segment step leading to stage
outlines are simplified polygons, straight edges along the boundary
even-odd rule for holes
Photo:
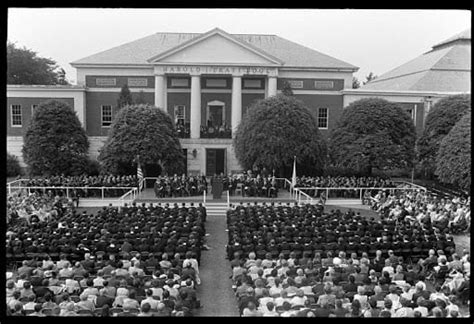
[[[361,205],[362,207],[362,203],[360,199],[329,199],[324,203],[327,205]]]
[[[206,212],[209,217],[209,215],[218,216],[226,216],[228,208],[227,203],[225,202],[207,202],[206,205]]]

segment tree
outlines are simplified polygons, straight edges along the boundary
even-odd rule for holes
[[[139,92],[136,97],[135,104],[145,104],[147,103],[145,98],[145,94],[143,90],[139,91]]]
[[[423,131],[423,132],[417,143],[417,158],[423,171],[425,177],[429,178],[433,176],[436,168],[436,157],[441,143],[444,137],[450,132],[452,128],[471,108],[470,95],[456,95],[452,96],[446,97],[437,102],[428,113]]]
[[[50,100],[40,104],[33,116],[24,136],[24,143],[22,151],[25,162],[28,166],[30,174],[35,175],[79,175],[85,172],[88,164],[88,153],[89,143],[88,138],[73,108],[61,101],[55,100]]]
[[[410,116],[397,104],[389,102],[383,99],[369,98],[356,101],[344,109],[342,115],[330,137],[331,159],[334,166],[352,168],[370,175],[373,168],[384,169],[404,168],[412,165],[414,157],[414,148],[416,136],[415,128]]]
[[[17,176],[22,174],[22,170],[20,165],[19,162],[18,157],[14,155],[7,152],[7,167],[6,174],[7,172],[7,177],[12,177]]]
[[[352,82],[352,88],[355,89],[359,88],[360,86],[360,81],[355,77],[353,77]]]
[[[127,84],[124,84],[121,89],[117,103],[118,110],[128,105],[132,105],[133,103],[133,99],[130,91]]]
[[[249,109],[237,129],[233,144],[236,156],[242,166],[246,169],[253,169],[254,165],[260,169],[275,170],[281,176],[290,176],[294,159],[296,155],[299,174],[314,174],[322,171],[326,155],[326,145],[319,131],[314,117],[300,100],[280,94],[279,95],[255,102]]]
[[[284,80],[283,83],[282,90],[282,94],[288,96],[292,96],[294,95],[292,90],[291,85],[287,80]]]
[[[136,159],[137,155],[146,174],[146,165],[153,165],[160,164],[165,170],[169,174],[181,172],[184,166],[183,162],[184,158],[182,149],[171,119],[168,115],[160,109],[150,105],[130,105],[122,108],[116,116],[111,126],[108,137],[100,153],[98,158],[105,172],[116,174],[132,174],[136,172],[137,163]]]
[[[37,53],[25,47],[21,48],[16,47],[15,43],[8,42],[7,47],[7,84],[22,84],[35,85],[39,84],[44,85],[55,85],[57,84],[66,85],[70,83],[66,80],[66,74],[64,69],[58,67],[57,63],[50,58],[39,57]]]
[[[373,72],[370,72],[369,75],[366,76],[366,81],[362,83],[364,84],[364,85],[377,78],[377,75],[373,74]]]
[[[471,177],[471,113],[469,110],[455,125],[450,131],[442,140],[437,156],[436,163],[436,174],[441,182],[452,184],[470,193]]]

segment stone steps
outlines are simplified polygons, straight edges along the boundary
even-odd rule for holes
[[[226,216],[226,215],[228,208],[227,203],[225,202],[206,202],[206,212],[209,217],[209,215],[216,216]]]

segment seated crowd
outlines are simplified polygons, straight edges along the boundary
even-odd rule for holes
[[[320,176],[312,177],[302,176],[296,178],[296,187],[342,187],[346,188],[355,187],[383,187],[385,188],[396,187],[396,185],[392,180],[379,177],[359,177],[351,176],[353,177],[341,176]]]
[[[24,188],[23,190],[15,191],[7,196],[7,224],[24,223],[29,224],[37,222],[47,221],[53,217],[57,217],[58,215],[62,215],[69,210],[70,211],[74,208],[72,199],[68,199],[64,197],[57,196],[53,196],[51,192],[43,194],[38,192],[32,192],[28,193]]]
[[[338,177],[330,176],[311,177],[304,176],[296,178],[296,188],[310,188],[315,187],[326,188],[330,187],[335,188],[393,188],[398,186],[391,180],[379,177],[358,177],[336,176]],[[303,191],[312,197],[320,197],[324,200],[330,198],[360,198],[360,191],[356,189],[352,190],[344,190],[330,189],[328,198],[326,195],[326,189],[316,190],[311,190],[307,189]]]
[[[243,197],[258,197],[277,198],[278,194],[278,184],[274,176],[270,175],[265,175],[257,174],[255,177],[253,174],[245,172],[247,173],[236,175],[231,175],[223,178],[224,190],[229,190],[229,194],[232,196],[235,195],[238,189]]]
[[[450,233],[470,232],[470,196],[466,199],[456,197],[452,199],[440,198],[427,192],[419,191],[407,191],[390,193],[383,191],[379,191],[374,197],[370,197],[366,200],[372,209],[380,213],[384,218],[403,219],[407,219],[413,222],[425,222],[429,221],[434,227],[440,230],[449,230]]]
[[[105,207],[94,215],[72,213],[57,217],[47,222],[41,222],[32,226],[17,224],[8,227],[7,250],[7,263],[11,270],[7,284],[7,310],[14,315],[23,315],[27,313],[66,316],[112,314],[116,313],[120,316],[152,316],[190,316],[199,305],[194,288],[200,283],[198,268],[205,229],[206,212],[204,207],[166,206],[138,206],[134,204],[121,208]],[[16,268],[16,262],[21,262],[21,267]]]
[[[166,176],[159,176],[154,185],[154,190],[156,198],[177,197],[194,196],[198,196],[203,194],[203,192],[207,190],[207,181],[205,176],[198,177],[196,176],[187,176],[183,174],[180,178],[176,174],[172,177]]]
[[[63,254],[57,263],[50,259],[23,261],[22,265],[7,279],[6,290],[7,315],[16,316],[110,316],[192,316],[194,311],[201,306],[196,294],[196,287],[200,281],[199,276],[198,263],[193,252],[188,251],[183,258],[178,252],[171,258],[164,252],[159,259],[150,253],[147,258],[145,253],[126,252],[122,251],[118,254],[109,254],[108,258],[103,258],[102,254],[95,254],[86,253],[83,260],[72,262]]]
[[[469,316],[464,306],[469,301],[470,259],[469,253],[465,250],[462,257],[455,254],[454,243],[450,236],[435,228],[428,222],[415,222],[386,219],[380,221],[368,220],[350,211],[344,214],[336,210],[325,214],[320,206],[264,206],[241,205],[228,213],[229,240],[228,253],[232,268],[232,278],[241,316],[366,317],[456,317]]]
[[[82,175],[80,176],[54,176],[42,178],[32,178],[27,181],[25,185],[29,187],[131,187],[138,187],[138,179],[137,175],[118,176],[110,175],[102,175],[94,176]],[[101,197],[102,193],[102,189],[76,189],[69,192],[70,196],[79,198],[80,197],[86,198],[91,197]],[[109,197],[118,197],[129,191],[126,189],[108,189],[104,191],[104,196]],[[47,190],[52,192],[53,195],[66,196],[66,189],[60,189],[48,188]],[[32,189],[32,191],[43,192],[43,189]]]

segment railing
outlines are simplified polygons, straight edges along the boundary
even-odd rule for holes
[[[98,198],[102,199],[109,198],[119,198],[120,196],[115,195],[115,191],[121,190],[125,190],[128,192],[134,189],[138,189],[135,187],[77,187],[55,186],[50,186],[46,187],[42,186],[19,186],[17,187],[10,188],[10,193],[14,189],[27,191],[29,195],[33,191],[41,190],[44,195],[48,191],[53,191],[56,193],[58,190],[65,194],[67,198],[71,198],[71,192],[80,190],[85,191],[89,193],[92,192],[96,194],[91,197],[79,197],[82,198]],[[112,196],[106,197],[105,193],[112,190]]]
[[[219,130],[219,128],[215,127],[201,127],[200,134],[200,138],[232,138],[232,133],[230,129],[226,129],[223,131]]]
[[[293,188],[294,198],[298,203],[299,204],[303,203],[304,204],[312,204],[313,202],[313,198],[308,195],[298,188]],[[302,198],[303,195],[303,200]]]
[[[120,201],[122,206],[124,206],[126,202],[130,202],[129,201],[133,202],[137,197],[139,193],[139,189],[137,188],[133,188],[119,198]],[[130,198],[127,197],[130,196]]]
[[[7,183],[7,191],[9,195],[15,190],[19,190],[20,187],[24,187],[27,185],[23,185],[23,182],[27,182],[26,183],[30,180],[26,179],[19,179]]]
[[[426,192],[426,188],[419,186],[409,187],[345,187],[298,187],[293,189],[306,192],[310,197],[317,198],[321,198],[321,193],[325,192],[325,199],[360,199],[362,202],[367,191],[371,193],[371,196],[375,191],[375,195],[379,191],[388,191],[392,194],[396,191],[416,191],[421,190]]]

